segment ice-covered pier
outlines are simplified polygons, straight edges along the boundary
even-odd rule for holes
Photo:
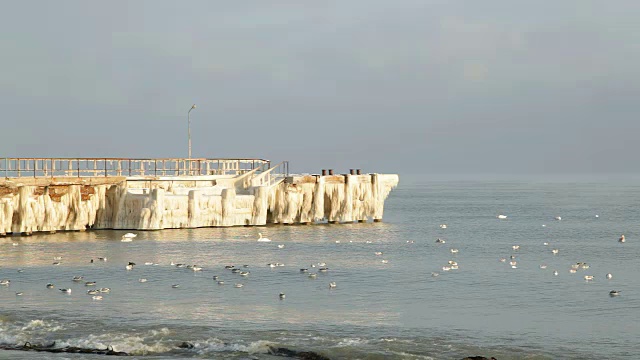
[[[139,159],[105,158],[0,158],[0,235],[94,229],[124,229],[153,230],[183,228],[243,226],[260,226],[270,224],[308,224],[325,222],[336,223],[379,221],[383,218],[384,203],[389,193],[398,183],[399,177],[394,174],[363,174],[358,170],[350,170],[348,174],[337,174],[324,170],[318,175],[290,175],[288,161],[275,164],[263,159]]]

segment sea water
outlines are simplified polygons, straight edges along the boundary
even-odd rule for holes
[[[0,286],[0,345],[54,344],[58,347],[112,348],[148,359],[196,358],[235,359],[269,359],[268,346],[284,347],[298,351],[314,351],[333,359],[456,359],[472,355],[494,356],[499,359],[616,359],[640,357],[640,312],[640,186],[630,182],[461,181],[416,181],[404,183],[392,192],[386,204],[384,223],[369,223],[192,229],[139,232],[132,242],[120,242],[125,231],[89,231],[0,238],[0,279],[11,279],[10,286]],[[52,354],[0,350],[0,358],[104,358],[99,355]],[[84,281],[96,281],[95,288],[110,287],[101,300],[93,300]],[[224,268],[227,264],[251,273],[245,277]],[[174,265],[179,263],[202,266],[202,272]],[[580,262],[589,265],[570,274],[571,265]],[[260,231],[272,242],[256,242]],[[458,263],[458,269],[443,270],[451,261]],[[177,348],[183,341],[195,345],[190,349]],[[610,290],[620,290],[620,296],[609,297]],[[71,281],[74,276],[83,276],[83,282]],[[129,262],[136,264],[131,271],[124,268]],[[622,233],[626,236],[626,243],[617,242]],[[71,293],[62,293],[58,288],[71,288]],[[585,281],[584,275],[594,275],[593,281]]]

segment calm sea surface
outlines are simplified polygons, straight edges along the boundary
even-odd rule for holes
[[[107,347],[152,359],[199,358],[232,359],[271,359],[266,353],[267,344],[303,351],[317,351],[332,359],[457,359],[471,355],[494,356],[499,359],[640,359],[640,185],[618,182],[424,182],[402,183],[388,198],[384,223],[248,228],[222,228],[142,232],[130,243],[119,241],[126,231],[92,231],[0,238],[0,279],[11,279],[10,286],[0,286],[0,344],[49,343],[56,341],[56,346]],[[49,354],[0,350],[0,359],[56,358],[105,358],[97,355]],[[112,290],[97,301],[85,292],[93,287],[72,280],[75,275]],[[223,268],[231,264],[251,273],[246,278]],[[171,266],[171,262],[202,266],[202,272]],[[589,267],[570,274],[571,264],[587,263]],[[268,243],[256,242],[259,231],[274,241]],[[442,271],[450,260],[458,263],[458,270]],[[193,349],[176,349],[183,340],[195,344]],[[300,271],[301,267],[318,274],[315,280]],[[137,263],[133,270],[124,270],[129,261]],[[622,294],[611,298],[608,291],[616,289]],[[226,283],[219,286],[212,276],[216,275]],[[515,254],[516,269],[508,264]],[[328,272],[317,272],[324,262]],[[594,280],[585,282],[584,275],[593,275]],[[59,265],[52,265],[58,255],[62,257]],[[46,289],[46,283],[55,283],[55,289]],[[57,288],[72,288],[68,295]],[[268,263],[281,263],[285,266],[269,267]],[[509,218],[498,220],[496,215],[505,214]],[[628,242],[617,242],[622,233]],[[437,237],[447,241],[437,245]]]

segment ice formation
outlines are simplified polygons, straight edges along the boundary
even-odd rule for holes
[[[220,175],[193,177],[136,178],[116,179],[98,184],[79,180],[74,183],[70,178],[63,183],[57,183],[52,179],[44,183],[30,185],[15,183],[0,183],[0,230],[0,234],[15,233],[52,232],[64,230],[107,229],[125,229],[152,230],[176,228],[218,227],[252,225],[313,223],[326,221],[333,222],[345,222],[379,220],[383,218],[384,202],[390,191],[398,184],[399,176],[394,174],[382,174],[310,176],[269,177],[267,172],[257,173],[252,171],[238,176]]]

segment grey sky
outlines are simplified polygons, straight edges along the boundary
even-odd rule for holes
[[[540,1],[368,0],[282,1],[3,1],[0,16],[0,122],[0,156],[56,156],[187,157],[186,114],[192,102],[199,106],[192,112],[193,154],[199,157],[263,157],[275,161],[290,160],[293,172],[317,172],[322,168],[404,173],[507,173],[638,172],[640,79],[640,0],[595,1],[591,0]]]

